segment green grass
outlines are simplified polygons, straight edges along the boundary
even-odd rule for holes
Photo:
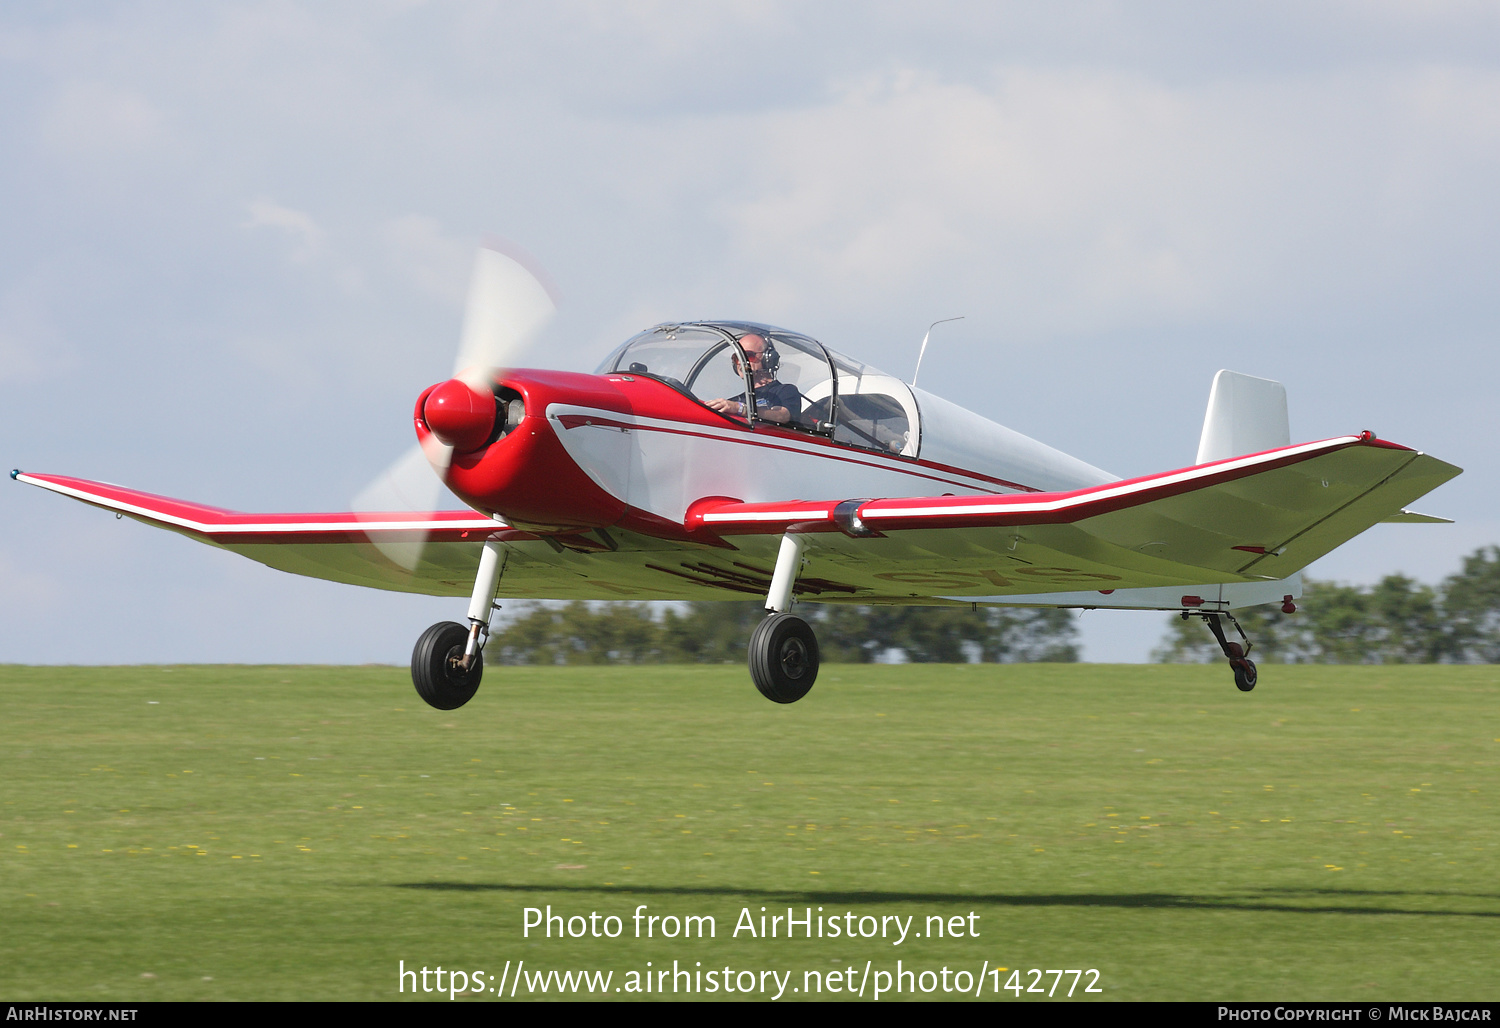
[[[1496,999],[1500,992],[1500,672],[1490,667],[1266,667],[1256,693],[1238,694],[1223,666],[827,666],[807,700],[785,708],[761,700],[740,668],[494,669],[468,708],[443,714],[420,704],[403,669],[275,667],[0,668],[0,999],[396,999],[398,963],[501,973],[507,961],[527,960],[527,970],[611,969],[615,986],[646,965],[793,971],[788,997],[808,970],[941,970],[1098,968],[1103,999]],[[871,915],[977,915],[977,938],[755,939],[731,934],[741,910],[780,912]],[[522,909],[549,905],[560,913],[624,917],[621,939],[522,938]],[[633,939],[629,915],[642,903],[649,914],[714,915],[716,939]]]

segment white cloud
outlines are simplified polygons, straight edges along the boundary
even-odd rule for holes
[[[1444,229],[1463,230],[1462,220],[1434,208],[1456,178],[1467,196],[1500,164],[1500,134],[1493,130],[1500,74],[1414,72],[1181,86],[1104,71],[1011,69],[990,85],[957,84],[914,73],[857,84],[821,106],[746,119],[738,134],[745,183],[723,207],[742,266],[763,276],[758,291],[886,306],[893,296],[935,288],[991,295],[1034,331],[1071,332],[1237,315],[1247,308],[1373,288],[1392,275],[1409,275],[1438,253]],[[1391,226],[1422,210],[1424,235],[1390,261]]]
[[[248,204],[249,218],[243,223],[243,227],[252,228],[270,227],[279,230],[290,239],[292,246],[288,256],[293,263],[307,264],[323,252],[327,235],[308,213],[281,205],[266,197],[261,197]]]

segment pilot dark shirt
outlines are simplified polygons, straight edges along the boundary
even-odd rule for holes
[[[764,412],[767,408],[784,407],[789,411],[791,422],[795,422],[800,418],[802,406],[800,392],[792,385],[774,381],[765,385],[756,387],[754,393],[758,412]]]

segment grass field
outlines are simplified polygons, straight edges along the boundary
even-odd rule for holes
[[[784,1001],[811,982],[875,986],[877,971],[984,972],[985,999],[1017,969],[1099,969],[1097,999],[1500,999],[1500,669],[1485,667],[1265,667],[1256,693],[1238,694],[1223,666],[905,666],[827,666],[807,700],[785,708],[761,700],[739,667],[493,669],[468,708],[442,714],[420,704],[403,668],[241,667],[0,668],[0,912],[0,999],[398,999],[398,966],[461,969],[500,979],[508,960],[535,971],[612,970],[610,994],[650,968],[790,972]],[[733,936],[741,911],[783,913],[913,918],[907,940]],[[620,938],[523,938],[523,908],[552,905],[554,914],[620,916]],[[648,915],[713,915],[713,939],[635,938],[631,915],[643,903]],[[929,937],[927,917],[960,918],[962,937]]]

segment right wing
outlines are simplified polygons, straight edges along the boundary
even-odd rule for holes
[[[731,539],[755,534],[816,533],[814,551],[860,565],[898,601],[926,596],[991,602],[1043,593],[1281,581],[1461,472],[1453,465],[1366,433],[1272,450],[1144,477],[1065,492],[754,504],[702,501],[689,513],[689,527]]]
[[[431,512],[366,513],[241,513],[74,477],[16,472],[13,478],[153,526],[174,531],[204,543],[236,552],[277,569],[300,575],[384,589],[440,595],[466,595],[471,591],[479,552],[486,537],[508,528],[472,510]],[[412,571],[391,560],[381,549],[408,544],[422,547],[422,563]]]
[[[612,599],[665,600],[764,597],[770,572],[759,567],[710,562],[707,572],[698,568],[704,555],[717,556],[724,547],[661,539],[615,530],[546,537],[520,530],[471,510],[399,512],[243,513],[74,477],[14,471],[12,478],[243,556],[287,573],[387,590],[447,596],[471,595],[483,543],[491,538],[505,543],[504,596],[546,599]],[[774,558],[775,539],[760,545]]]

